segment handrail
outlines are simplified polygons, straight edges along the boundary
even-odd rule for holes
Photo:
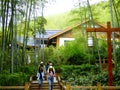
[[[97,89],[98,90],[103,90],[103,89],[107,90],[105,89],[110,90],[108,89],[113,90],[120,90],[120,86],[101,86],[100,82],[99,84],[98,82],[97,86],[70,86],[70,89],[67,90],[73,89],[72,90],[80,88],[78,89],[88,89],[93,90]]]
[[[120,86],[102,86],[102,89],[113,89],[116,90],[114,89],[120,90]]]
[[[94,89],[100,90],[102,90],[97,88],[99,87],[95,86],[70,86],[70,87],[72,90],[77,89],[87,89],[94,90],[92,89],[96,90]],[[69,90],[70,90],[70,89],[69,88]]]
[[[0,89],[16,89],[14,90],[19,89],[29,90],[29,83],[27,82],[26,81],[25,86],[0,86]]]
[[[59,74],[57,72],[56,76],[56,80],[57,79],[60,86],[61,86],[61,90],[66,90],[66,82],[65,82],[62,80],[61,79]]]

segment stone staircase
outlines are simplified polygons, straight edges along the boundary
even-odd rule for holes
[[[39,87],[38,82],[39,81],[36,80],[32,81],[30,86],[30,90],[39,90]],[[48,81],[46,80],[43,81],[42,90],[49,90],[48,85]],[[56,80],[53,85],[53,90],[61,90],[60,86]]]

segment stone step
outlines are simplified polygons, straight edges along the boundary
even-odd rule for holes
[[[38,90],[40,88],[37,86],[35,87],[30,87],[30,90]],[[53,86],[53,90],[61,90],[60,87],[57,87]],[[42,90],[48,90],[49,89],[47,85],[46,87],[42,87]]]
[[[37,82],[39,81],[36,80],[32,81],[32,83],[39,83]],[[43,83],[48,83],[48,80],[44,80]],[[54,81],[54,83],[58,83],[58,81]]]
[[[31,88],[33,89],[29,89],[32,90],[39,90],[39,88]],[[42,90],[50,90],[48,88],[44,89],[46,88],[42,88]],[[53,90],[62,90],[60,89],[54,89],[53,87]]]
[[[54,89],[55,88],[59,88],[60,87],[59,84],[53,84]],[[36,84],[31,84],[31,87],[38,87],[40,85]],[[48,87],[48,84],[43,84],[42,87]]]
[[[39,90],[39,88],[38,81],[36,80],[34,81],[32,81],[30,88],[30,90]],[[48,90],[49,89],[48,86],[48,81],[46,79],[44,82],[43,80],[42,90]],[[53,90],[61,90],[59,85],[58,82],[54,82],[53,86]]]

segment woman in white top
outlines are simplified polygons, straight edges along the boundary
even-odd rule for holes
[[[39,90],[42,90],[42,85],[44,78],[44,73],[43,66],[40,66],[37,73],[37,78],[39,85]]]

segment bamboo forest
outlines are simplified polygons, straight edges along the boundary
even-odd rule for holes
[[[120,90],[120,28],[120,0],[97,0],[84,0],[0,0],[0,90],[17,90],[21,89],[22,90]],[[74,7],[70,10],[61,13],[49,15],[45,15],[45,10],[50,9],[48,6],[56,5],[54,8],[57,8],[57,2],[59,1],[59,7],[61,8],[55,11],[60,13],[60,9],[62,10],[69,7],[70,2],[71,1]],[[53,80],[49,79],[50,75],[50,66],[53,73]],[[61,1],[65,6],[64,8],[60,4]],[[40,75],[43,75],[43,79],[41,79]],[[42,64],[42,70],[40,68]],[[69,1],[68,3],[65,2]],[[43,72],[43,74],[40,73]]]

